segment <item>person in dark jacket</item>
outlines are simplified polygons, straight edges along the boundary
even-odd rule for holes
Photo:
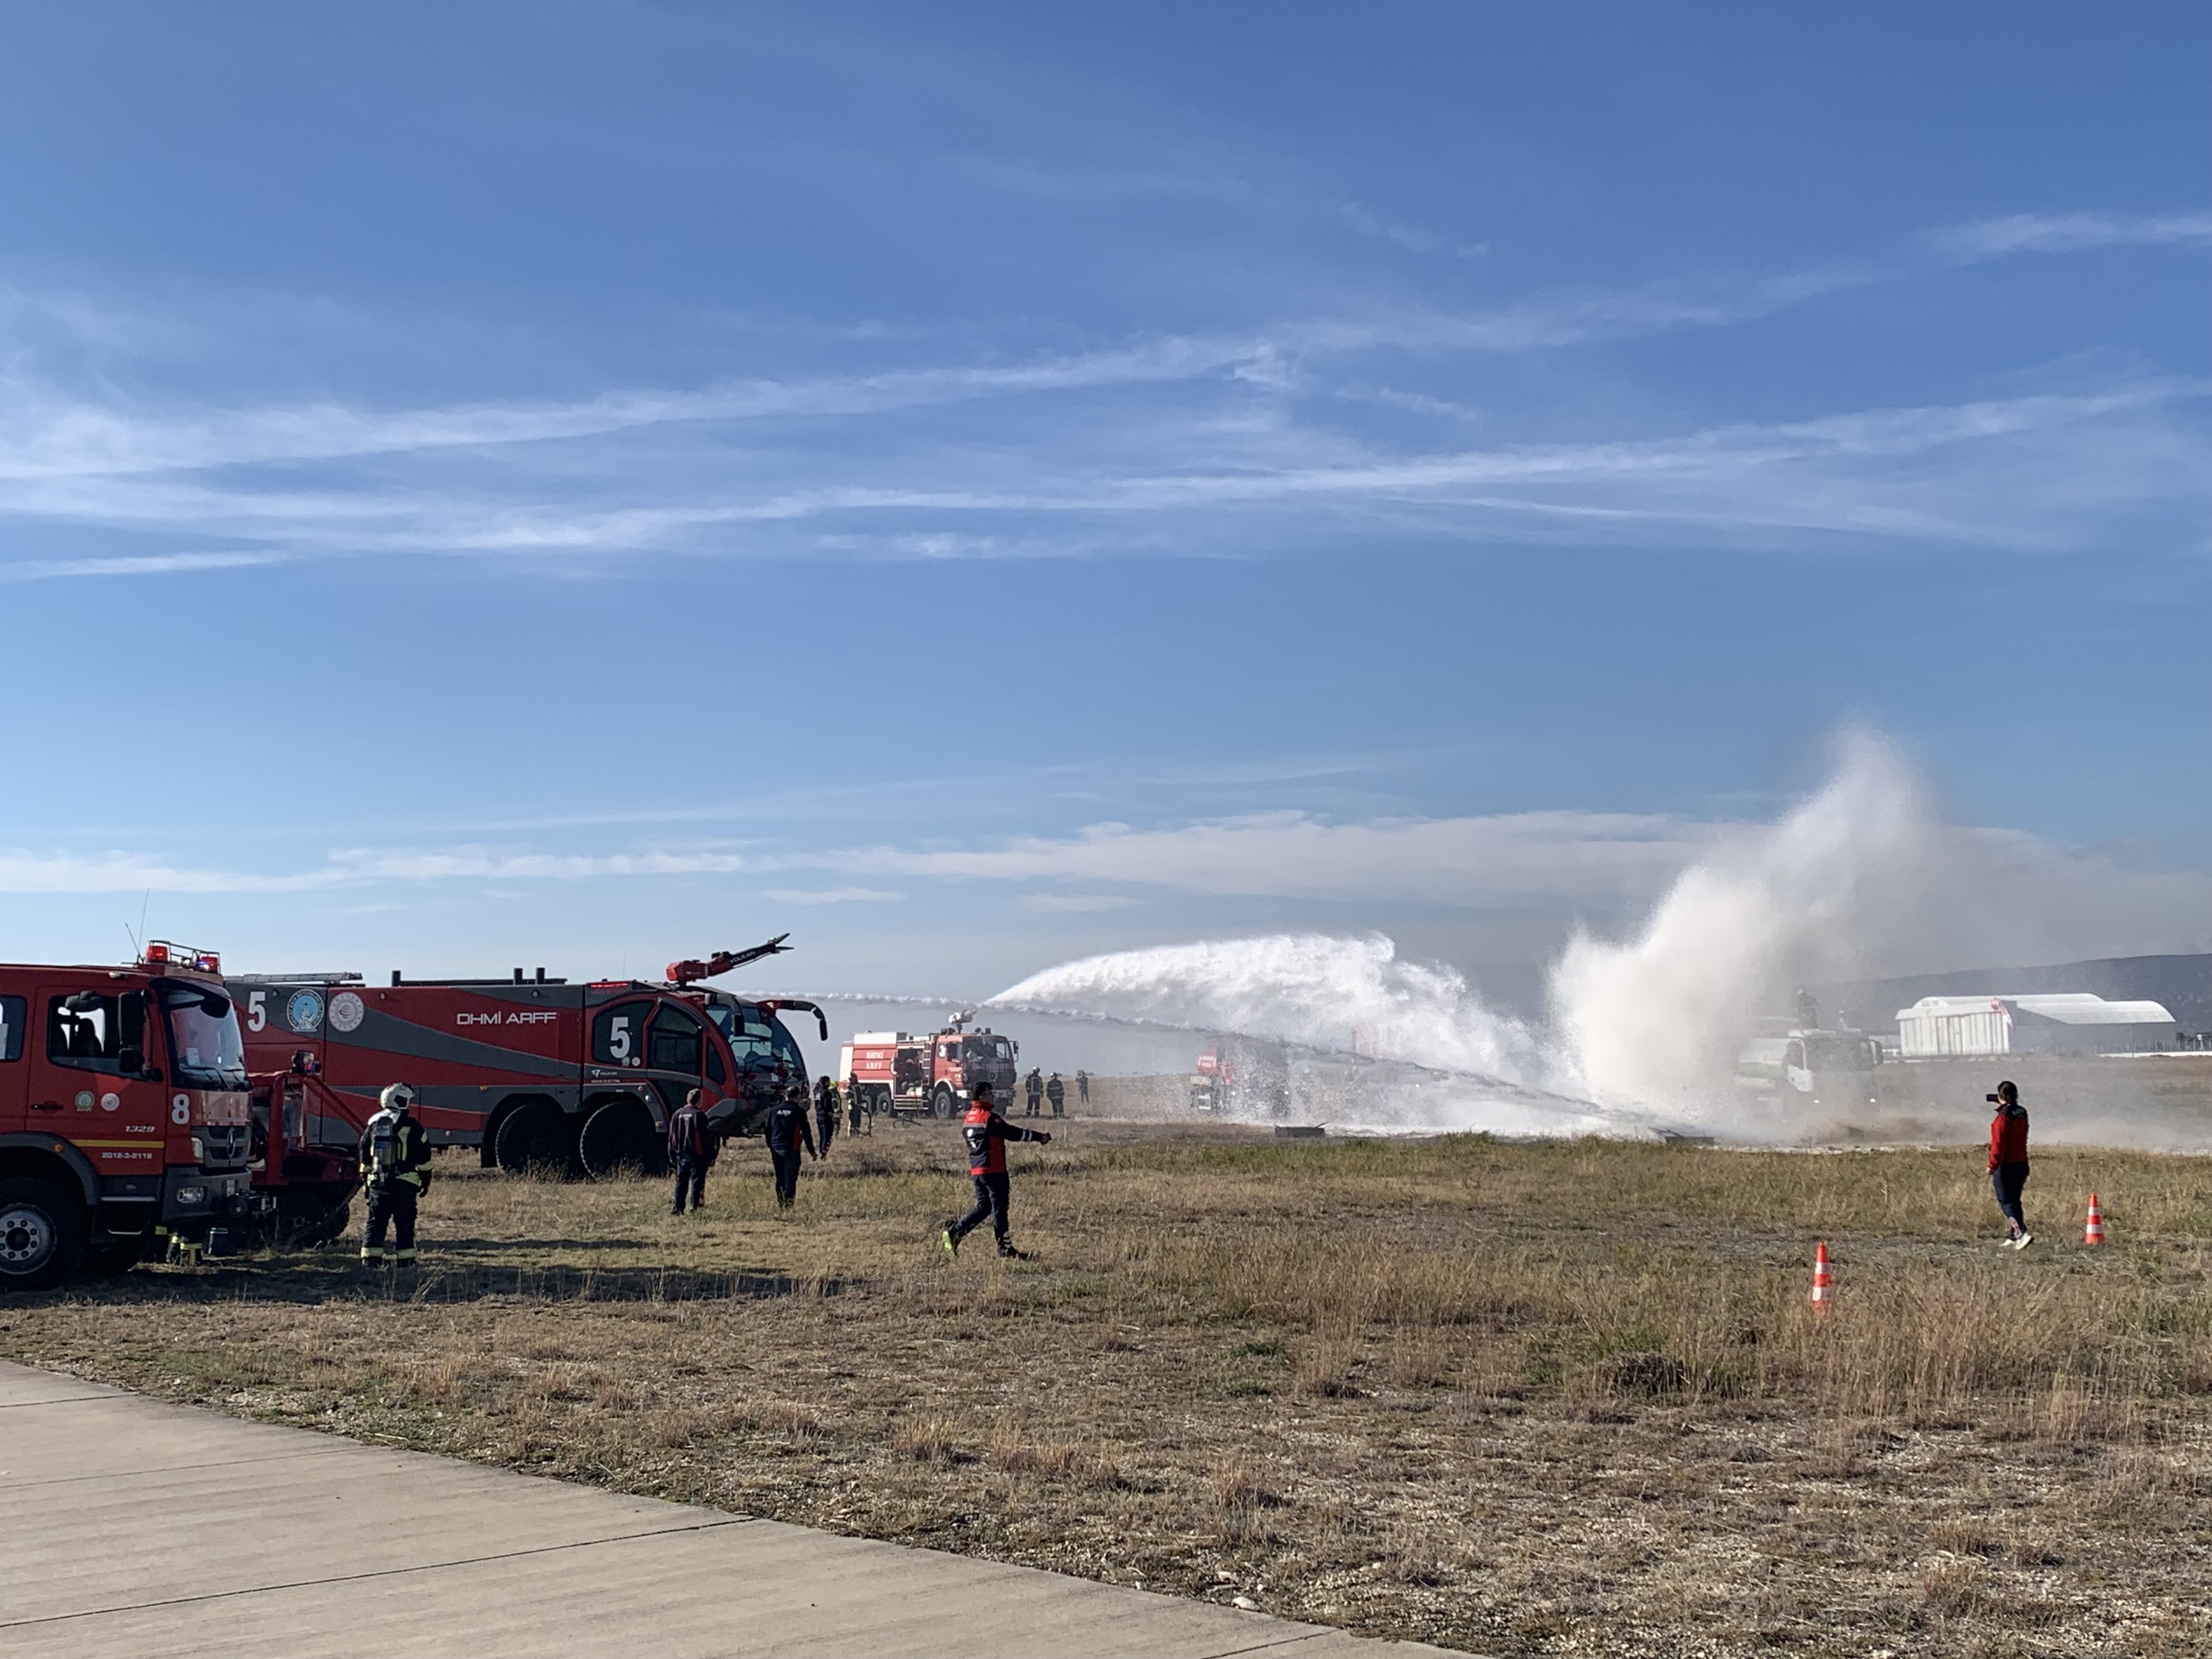
[[[1055,1072],[1048,1079],[1045,1086],[1045,1093],[1051,1108],[1051,1115],[1058,1119],[1065,1116],[1066,1086],[1059,1073]]]
[[[2001,1082],[1996,1093],[1986,1097],[1996,1107],[1990,1133],[1988,1167],[1998,1206],[2008,1222],[2008,1234],[2002,1246],[2018,1250],[2034,1242],[2026,1224],[2021,1196],[2030,1171],[2028,1156],[2029,1115],[2019,1102],[2017,1086],[2010,1080]]]
[[[1039,1115],[1041,1100],[1043,1095],[1044,1086],[1041,1071],[1034,1067],[1024,1080],[1026,1100],[1026,1115],[1033,1117]]]
[[[772,1164],[779,1209],[789,1209],[794,1204],[802,1146],[809,1158],[818,1157],[810,1127],[807,1091],[804,1084],[793,1083],[787,1086],[782,1097],[771,1103],[765,1120],[764,1134]]]
[[[422,1126],[410,1115],[415,1091],[403,1082],[386,1086],[380,1098],[380,1110],[370,1118],[359,1141],[358,1154],[367,1199],[367,1219],[360,1260],[412,1262],[417,1259],[416,1236],[417,1202],[431,1180],[431,1152]],[[386,1247],[387,1228],[397,1248]]]
[[[820,1156],[826,1158],[839,1127],[839,1102],[836,1081],[826,1072],[817,1081],[815,1096],[815,1126]]]
[[[848,1133],[857,1136],[861,1131],[863,1120],[863,1101],[860,1091],[856,1082],[848,1079],[845,1088],[845,1093],[848,1112]]]
[[[1079,1068],[1075,1076],[1078,1092],[1079,1103],[1085,1108],[1090,1104],[1090,1091],[1091,1079],[1087,1071]]]
[[[1049,1144],[1050,1133],[1012,1126],[995,1112],[992,1085],[977,1083],[962,1125],[975,1200],[973,1208],[959,1219],[948,1223],[939,1233],[940,1244],[948,1255],[955,1255],[961,1240],[988,1218],[992,1223],[999,1254],[1006,1258],[1027,1259],[1011,1242],[1008,1220],[1009,1181],[1004,1148],[1008,1139]]]
[[[685,1212],[687,1194],[693,1212],[703,1206],[704,1181],[718,1150],[715,1134],[704,1113],[702,1091],[695,1088],[688,1093],[684,1105],[670,1117],[667,1131],[668,1158],[675,1176],[672,1213],[680,1215]]]

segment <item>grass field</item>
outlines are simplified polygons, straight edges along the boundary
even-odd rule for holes
[[[1014,1148],[1017,1237],[1037,1260],[1002,1265],[983,1236],[949,1264],[928,1230],[966,1200],[949,1127],[886,1127],[808,1168],[796,1212],[776,1217],[757,1149],[726,1155],[701,1218],[670,1218],[659,1185],[527,1182],[446,1164],[425,1206],[423,1267],[394,1279],[333,1250],[193,1273],[155,1268],[0,1308],[0,1354],[228,1410],[738,1510],[965,1552],[1496,1654],[2200,1655],[2212,1650],[2202,1553],[2212,1534],[2210,1163],[2154,1154],[2043,1150],[2027,1192],[2035,1247],[2003,1252],[1978,1149],[1794,1155],[1618,1144],[1502,1145],[1479,1139],[1278,1143],[1244,1130],[1073,1121],[1050,1149]],[[1837,1310],[1816,1320],[1805,1305],[1814,1241],[1836,1256]],[[2100,1252],[2078,1243],[2087,1192],[2103,1196],[2114,1242]]]

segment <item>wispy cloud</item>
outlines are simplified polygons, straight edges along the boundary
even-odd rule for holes
[[[2212,246],[2212,212],[2193,211],[2159,215],[2123,216],[2084,213],[2007,216],[1947,228],[1929,234],[1926,244],[1942,256],[1960,260],[1983,260],[2021,253],[2058,254],[2122,246]]]
[[[297,557],[371,553],[599,556],[647,551],[986,559],[1175,543],[1138,522],[1192,514],[1420,510],[1450,534],[1507,521],[1577,536],[1627,535],[1654,526],[2059,546],[2098,532],[2078,522],[2118,506],[2185,500],[2203,519],[2212,494],[2189,409],[2203,386],[2154,376],[2042,395],[1863,408],[1800,420],[1627,432],[1570,441],[1516,441],[1487,398],[1483,413],[1502,441],[1480,449],[1417,450],[1394,428],[1353,434],[1342,425],[1361,399],[1434,416],[1468,412],[1432,382],[1455,356],[1531,352],[1748,321],[1832,294],[1984,260],[2124,246],[2212,246],[2212,212],[2016,216],[1937,230],[1891,257],[1671,286],[1547,292],[1490,308],[1328,318],[1218,334],[1157,334],[1079,351],[1004,351],[975,361],[544,399],[375,409],[331,399],[218,410],[37,380],[21,364],[0,382],[0,519],[230,544],[0,561],[0,581],[185,574]],[[1411,352],[1430,370],[1431,386],[1370,390]],[[952,405],[974,406],[957,422],[914,416]],[[20,302],[0,319],[43,314]],[[1204,544],[1234,547],[1215,526]]]
[[[1763,831],[1752,821],[1561,810],[1492,816],[1335,819],[1284,811],[1142,829],[1104,823],[1073,835],[951,848],[866,847],[747,854],[699,848],[562,854],[488,847],[340,850],[308,870],[265,871],[194,868],[152,854],[0,851],[0,893],[294,894],[343,890],[356,904],[404,902],[410,895],[463,887],[480,895],[520,895],[544,884],[610,883],[692,878],[826,878],[828,884],[771,887],[763,896],[794,907],[902,902],[917,887],[995,885],[1021,908],[1043,915],[1103,913],[1187,896],[1214,903],[1312,902],[1537,917],[1620,921],[1645,910],[1692,866],[1726,857]],[[2212,874],[2198,869],[2148,869],[2008,829],[1942,830],[1943,855],[2007,908],[2034,914],[2050,949],[2062,952],[2207,948]],[[896,877],[906,890],[870,884],[868,878]]]
[[[131,576],[190,573],[265,566],[287,562],[289,556],[276,551],[237,551],[0,562],[0,580],[18,582],[63,579]]]
[[[787,903],[805,906],[859,902],[894,902],[902,900],[905,896],[898,892],[857,886],[849,886],[823,890],[770,889],[767,890],[766,896]]]

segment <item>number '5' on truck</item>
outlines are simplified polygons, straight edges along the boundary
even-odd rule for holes
[[[709,1124],[720,1138],[757,1133],[777,1091],[809,1079],[799,1046],[777,1016],[788,1010],[811,1013],[827,1040],[827,1019],[816,1004],[784,999],[750,1000],[696,982],[787,949],[783,936],[747,950],[670,963],[665,981],[611,980],[578,983],[516,969],[510,979],[413,980],[394,972],[390,986],[369,987],[355,973],[233,976],[228,987],[243,1018],[248,1063],[254,1073],[307,1071],[305,1139],[310,1146],[352,1150],[385,1085],[403,1080],[416,1090],[415,1112],[433,1146],[476,1147],[485,1167],[603,1176],[625,1168],[657,1173],[665,1160],[665,1124],[693,1088],[703,1091]]]

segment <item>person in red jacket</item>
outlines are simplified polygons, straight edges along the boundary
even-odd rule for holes
[[[948,1255],[955,1255],[963,1238],[988,1218],[992,1222],[999,1254],[1006,1258],[1027,1259],[1010,1241],[1008,1217],[1009,1182],[1005,1151],[1007,1139],[1048,1144],[1051,1134],[1011,1125],[994,1110],[993,1085],[982,1081],[975,1086],[969,1107],[963,1117],[963,1130],[975,1196],[975,1205],[966,1215],[946,1224],[939,1233],[940,1244]]]
[[[2009,1080],[1999,1084],[1997,1093],[1986,1097],[1996,1107],[1990,1133],[1988,1168],[1998,1205],[2007,1221],[2009,1233],[2002,1246],[2018,1250],[2033,1243],[2025,1222],[2021,1194],[2030,1171],[2027,1151],[2029,1123],[2027,1111],[2019,1103],[2017,1086]]]

